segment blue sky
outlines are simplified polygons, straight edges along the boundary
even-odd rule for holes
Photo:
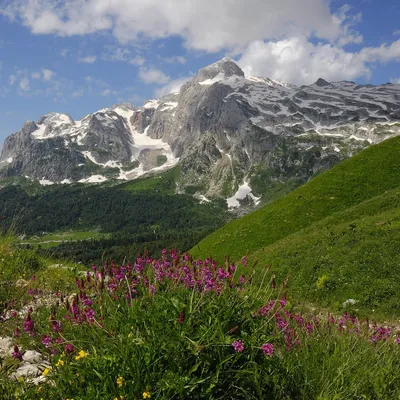
[[[400,82],[400,2],[396,0],[331,0],[192,0],[184,2],[178,0],[32,0],[0,0],[0,143],[11,133],[17,131],[26,120],[37,120],[45,113],[52,111],[69,113],[74,119],[80,119],[86,114],[116,103],[127,101],[140,106],[145,100],[176,90],[199,69],[227,55],[235,59],[247,74],[266,76],[298,85],[313,83],[319,76],[329,80],[351,80],[361,83],[373,83]]]

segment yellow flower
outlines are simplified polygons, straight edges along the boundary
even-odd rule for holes
[[[43,372],[42,373],[43,376],[46,376],[50,373],[50,369],[49,368],[45,368]]]
[[[124,400],[124,396],[123,396],[118,397],[120,398],[116,397],[112,400]]]
[[[121,375],[116,381],[117,385],[121,388],[123,385],[123,378]]]
[[[143,399],[149,399],[151,398],[151,394],[147,391],[145,392],[143,392]]]
[[[63,359],[62,361],[61,357],[56,364],[56,367],[64,366],[65,363]]]
[[[83,350],[80,350],[77,356],[75,356],[75,360],[79,360],[88,356],[89,354]]]

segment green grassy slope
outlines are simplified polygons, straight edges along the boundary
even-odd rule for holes
[[[400,137],[396,137],[369,148],[350,159],[323,173],[298,189],[255,212],[224,226],[204,239],[192,249],[191,253],[196,257],[203,257],[211,255],[215,258],[222,260],[226,255],[235,260],[248,253],[252,253],[288,236],[332,215],[400,186]]]
[[[270,263],[278,281],[289,275],[290,279],[289,289],[295,293],[297,298],[332,307],[341,308],[346,300],[354,299],[358,302],[353,306],[370,316],[377,315],[391,318],[400,314],[400,188],[388,192],[327,218],[253,253],[249,258],[250,264],[256,261],[260,267]],[[262,268],[258,268],[260,278]]]

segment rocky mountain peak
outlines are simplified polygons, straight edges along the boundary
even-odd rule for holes
[[[321,78],[319,78],[315,83],[316,86],[323,87],[328,86],[331,84],[325,80]]]
[[[241,69],[235,62],[235,61],[228,57],[224,58],[204,68],[200,69],[198,73],[195,78],[195,81],[199,83],[208,80],[212,80],[218,77],[221,79],[229,78],[233,76],[244,77],[245,75]]]

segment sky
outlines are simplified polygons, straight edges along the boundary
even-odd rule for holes
[[[227,56],[232,57],[247,74],[266,77],[298,85],[314,83],[320,76],[329,81],[351,80],[360,83],[400,83],[400,0],[147,0],[0,0],[0,147],[5,137],[19,130],[25,121],[38,119],[48,112],[65,112],[77,120],[87,114],[112,105],[127,101],[139,106],[147,100],[176,91],[201,68]]]

